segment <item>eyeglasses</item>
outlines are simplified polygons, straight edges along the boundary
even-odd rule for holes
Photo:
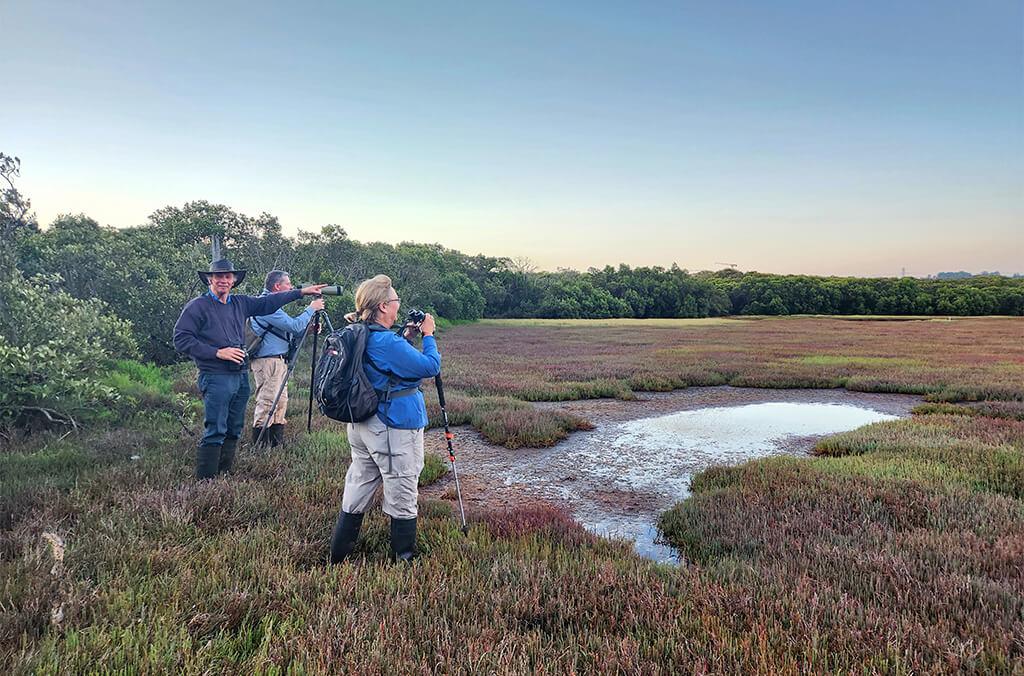
[[[395,297],[397,298],[387,300],[384,304],[388,304],[392,302],[401,302],[401,300],[399,297]]]

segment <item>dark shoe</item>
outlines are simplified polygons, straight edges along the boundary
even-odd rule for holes
[[[199,446],[197,450],[196,469],[196,478],[200,480],[212,478],[217,474],[221,453],[221,446],[217,445]]]
[[[273,447],[281,446],[283,444],[284,436],[284,432],[285,424],[273,424],[268,431],[270,436],[270,445]]]
[[[417,522],[417,518],[407,519],[399,519],[391,518],[391,540],[392,556],[394,561],[400,561],[411,562],[416,556],[415,549]]]
[[[364,513],[354,514],[340,511],[332,536],[331,543],[330,560],[332,564],[340,563],[352,552],[362,524]]]
[[[265,432],[263,427],[254,427],[252,430],[252,444],[254,448],[263,448],[268,446],[270,441],[270,431],[268,428]],[[262,432],[262,438],[260,437]]]
[[[239,440],[237,437],[226,437],[221,450],[218,468],[219,473],[229,472],[232,468]]]

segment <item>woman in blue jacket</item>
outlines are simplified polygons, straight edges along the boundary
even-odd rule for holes
[[[388,276],[378,275],[361,283],[355,294],[356,312],[347,315],[346,320],[366,322],[369,332],[363,370],[380,396],[377,414],[362,423],[349,423],[347,428],[352,460],[346,476],[341,510],[331,540],[331,562],[340,562],[352,551],[366,511],[378,486],[383,484],[383,510],[391,519],[391,548],[395,559],[409,561],[414,557],[417,518],[418,480],[424,464],[424,429],[428,422],[420,381],[440,373],[440,358],[434,337],[435,321],[429,313],[419,327],[423,337],[421,352],[392,330],[399,316],[400,300]]]

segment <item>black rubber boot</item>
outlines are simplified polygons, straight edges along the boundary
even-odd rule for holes
[[[282,445],[284,440],[284,424],[273,424],[268,431],[270,438],[270,445],[273,447],[277,447]]]
[[[356,514],[346,512],[342,510],[339,514],[332,536],[331,543],[330,560],[332,564],[340,563],[352,552],[359,533],[364,516],[362,513]]]
[[[218,468],[218,473],[223,473],[231,471],[239,441],[238,437],[226,437],[222,446],[220,456]]]
[[[400,561],[411,562],[416,556],[415,547],[416,537],[417,519],[398,519],[392,518],[390,526],[392,555],[394,561]]]
[[[198,447],[197,451],[196,468],[196,478],[200,480],[212,478],[217,474],[220,461],[221,451],[221,446],[217,445],[207,445]]]
[[[268,429],[264,432],[264,427],[254,427],[252,430],[252,444],[254,448],[263,448],[268,446],[270,441],[270,430]],[[261,432],[262,434],[262,438],[260,438]]]

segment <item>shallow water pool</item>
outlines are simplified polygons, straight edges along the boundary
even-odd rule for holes
[[[639,554],[660,561],[678,561],[676,550],[657,541],[657,515],[688,496],[692,476],[714,465],[736,465],[755,458],[783,454],[805,454],[817,437],[858,428],[867,424],[895,419],[899,416],[848,404],[788,402],[769,402],[744,405],[701,408],[605,425],[600,429],[559,445],[546,462],[522,465],[506,476],[506,484],[545,485],[544,493],[552,493],[568,504],[576,519],[594,533],[633,540]]]

